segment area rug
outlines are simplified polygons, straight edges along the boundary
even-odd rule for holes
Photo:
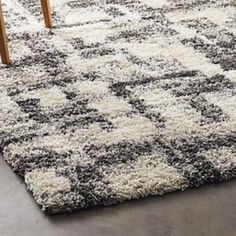
[[[55,213],[102,205],[111,205],[130,199],[136,199],[154,195],[158,195],[231,179],[236,176],[236,8],[234,0],[63,0],[51,0],[53,15],[54,28],[49,31],[44,28],[38,1],[24,0],[2,0],[9,35],[12,66],[0,66],[0,144],[2,155],[16,173],[23,177],[27,187],[43,210],[50,213]]]

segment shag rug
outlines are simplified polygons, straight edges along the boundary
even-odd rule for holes
[[[44,28],[38,1],[26,0],[2,0],[10,41],[11,57],[13,62],[11,66],[0,66],[0,146],[4,158],[12,167],[14,171],[24,178],[27,187],[43,210],[50,213],[55,213],[100,205],[110,205],[129,199],[135,199],[200,186],[208,183],[224,181],[236,177],[236,6],[234,0],[72,0],[51,0],[55,28],[50,31]]]

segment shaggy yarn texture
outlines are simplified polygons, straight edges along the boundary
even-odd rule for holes
[[[27,187],[43,210],[52,213],[67,211],[99,205],[111,205],[125,200],[162,194],[191,187],[198,187],[204,184],[228,180],[236,176],[236,8],[235,0],[55,0],[51,0],[55,28],[49,31],[44,28],[38,1],[26,0],[4,0],[3,4],[10,41],[10,48],[13,64],[9,66],[0,65],[0,146],[4,158],[12,167],[14,171],[24,178]]]

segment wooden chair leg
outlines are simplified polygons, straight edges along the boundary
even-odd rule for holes
[[[3,64],[10,64],[10,61],[8,47],[7,38],[6,34],[4,21],[3,17],[3,13],[2,9],[1,0],[0,1],[0,52]],[[44,18],[45,24],[47,28],[51,28],[52,26],[52,22],[50,6],[49,0],[41,0],[41,2]]]
[[[45,24],[47,28],[51,28],[52,26],[52,20],[51,13],[50,4],[49,0],[41,0],[41,2],[44,18]]]
[[[3,13],[1,4],[1,0],[0,1],[0,52],[2,60],[3,63],[6,64],[10,64],[10,61],[8,47],[7,38],[6,34],[4,21],[3,17]]]

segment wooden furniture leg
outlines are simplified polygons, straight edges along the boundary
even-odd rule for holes
[[[47,28],[51,28],[52,26],[52,20],[51,13],[50,4],[49,0],[41,0],[41,2],[44,18],[45,24]]]
[[[10,64],[10,61],[8,47],[7,38],[6,34],[4,21],[3,17],[3,13],[2,9],[1,0],[0,1],[0,52],[3,64]],[[52,20],[50,6],[49,0],[41,0],[41,2],[44,18],[45,24],[47,28],[51,28],[52,26]]]
[[[0,1],[0,52],[3,64],[10,64],[10,61],[8,47],[7,38],[5,28],[3,16],[2,6],[1,4],[1,0]]]

